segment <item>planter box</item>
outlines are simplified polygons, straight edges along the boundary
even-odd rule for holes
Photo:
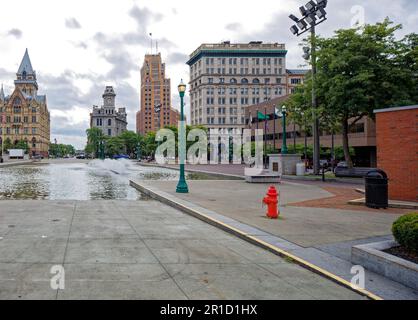
[[[369,270],[384,276],[392,280],[403,284],[413,289],[418,290],[418,264],[406,260],[382,251],[399,246],[397,242],[393,241],[383,241],[385,242],[380,242],[356,246],[352,248],[351,260],[353,264],[360,265]]]

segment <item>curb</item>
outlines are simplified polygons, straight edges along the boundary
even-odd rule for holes
[[[340,285],[348,289],[372,300],[383,300],[382,298],[366,290],[354,286],[348,281],[295,255],[262,240],[239,229],[206,214],[197,209],[201,209],[206,210],[185,200],[179,199],[164,192],[158,192],[158,191],[146,186],[130,180],[130,185],[142,193],[154,199],[179,210],[225,231],[246,241],[271,252],[281,257],[289,258],[299,265]]]
[[[26,165],[35,163],[35,161],[29,160],[28,161],[18,162],[5,162],[1,164],[0,165],[0,169],[3,168],[13,167],[15,166]]]

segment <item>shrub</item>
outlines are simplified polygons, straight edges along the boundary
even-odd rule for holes
[[[403,247],[407,250],[418,253],[418,213],[413,213],[400,217],[398,220],[394,222],[392,229],[393,234],[397,242]]]

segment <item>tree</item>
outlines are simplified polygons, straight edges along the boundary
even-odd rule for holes
[[[124,131],[123,133],[118,136],[121,140],[125,148],[125,150],[128,155],[132,155],[136,153],[137,146],[141,139],[139,135],[136,133],[132,131]]]
[[[104,140],[104,136],[102,130],[98,128],[91,128],[86,130],[88,140],[88,144],[86,148],[87,153],[87,149],[95,156],[93,157],[97,157],[99,149],[99,145],[100,141]]]
[[[317,86],[319,100],[324,99],[320,105],[331,118],[341,124],[343,140],[343,148],[346,161],[349,167],[353,166],[350,152],[348,136],[351,128],[365,116],[374,117],[373,110],[387,107],[403,105],[416,102],[416,81],[417,73],[407,65],[409,61],[416,61],[416,35],[410,35],[401,40],[396,40],[395,33],[402,25],[394,25],[388,18],[381,23],[374,25],[367,25],[363,28],[355,28],[336,31],[335,36],[327,39],[317,38],[318,47],[317,54],[318,73]]]
[[[71,145],[59,144],[51,143],[49,149],[49,153],[51,156],[58,157],[63,157],[67,155],[75,155],[75,148]]]
[[[125,147],[126,149],[124,141],[121,137],[122,136],[116,136],[118,137],[113,137],[106,139],[105,150],[106,155],[110,156],[108,157],[112,157],[116,155],[124,153]]]

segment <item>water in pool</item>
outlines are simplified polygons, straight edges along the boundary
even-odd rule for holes
[[[146,180],[173,180],[178,179],[178,172],[173,170],[139,166],[133,162],[126,160],[117,161],[113,160],[94,160],[88,163],[65,163],[30,165],[0,168],[0,200],[23,200],[27,199],[64,200],[95,200],[100,199],[137,200],[142,197],[137,190],[129,186],[129,179]]]

